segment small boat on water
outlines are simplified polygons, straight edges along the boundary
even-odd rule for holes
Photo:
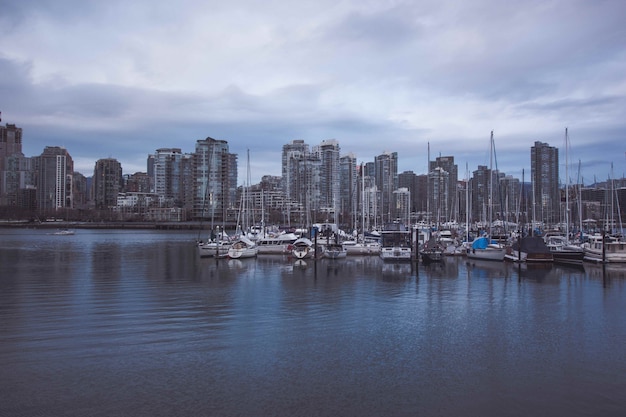
[[[348,240],[342,242],[346,250],[348,255],[379,255],[381,250],[380,243],[373,241],[358,242],[353,240]]]
[[[57,231],[50,234],[60,236],[66,236],[73,235],[75,234],[74,230],[66,229],[61,229]]]
[[[210,233],[206,241],[201,240],[197,240],[198,253],[201,258],[212,257],[226,257],[228,254],[228,250],[233,242],[226,232],[217,230],[217,234],[213,231]]]
[[[210,257],[224,257],[228,255],[228,251],[231,245],[231,242],[227,240],[221,240],[223,241],[218,241],[198,242],[198,253],[201,258]]]
[[[588,237],[588,241],[583,244],[584,254],[584,260],[586,261],[598,263],[626,263],[626,242],[615,236],[607,235],[597,233]]]
[[[258,253],[258,247],[253,241],[248,238],[244,236],[239,236],[231,245],[228,251],[228,257],[232,259],[236,259],[249,258],[256,257]]]
[[[548,248],[552,254],[555,263],[566,264],[582,264],[584,257],[584,249],[580,246],[569,243],[565,235],[551,234],[544,236],[544,240]]]
[[[313,242],[309,239],[305,237],[301,237],[296,240],[293,244],[292,251],[293,256],[299,259],[305,259],[314,257],[315,253],[315,248]]]
[[[411,261],[412,257],[411,238],[411,231],[406,228],[404,224],[397,222],[389,223],[381,233],[381,246],[380,257],[385,261]]]
[[[519,239],[508,249],[504,259],[515,262],[525,262],[529,263],[536,262],[553,262],[554,259],[553,254],[545,243],[543,238],[536,236],[527,236]]]
[[[475,259],[495,261],[503,261],[506,254],[506,248],[501,244],[487,237],[478,237],[472,242],[471,247],[467,249],[466,256],[470,259]]]
[[[260,237],[256,242],[258,249],[258,254],[290,254],[294,244],[298,238],[296,234],[292,233],[284,233],[276,235]]]
[[[444,255],[444,249],[433,235],[431,237],[422,247],[419,252],[423,263],[428,264],[438,262],[442,262]]]

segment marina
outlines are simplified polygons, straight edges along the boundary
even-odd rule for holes
[[[78,230],[74,236],[61,238],[33,229],[0,229],[0,330],[1,392],[0,415],[42,415],[75,416],[268,415],[365,416],[518,415],[620,416],[626,408],[626,360],[622,352],[626,334],[626,267],[616,264],[586,263],[574,266],[487,261],[447,255],[441,263],[389,262],[378,256],[348,256],[343,259],[297,259],[288,255],[268,255],[242,259],[199,257],[194,232],[141,230]]]

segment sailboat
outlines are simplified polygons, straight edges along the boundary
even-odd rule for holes
[[[200,257],[225,257],[228,253],[231,243],[227,234],[223,231],[220,231],[218,226],[217,235],[215,236],[211,235],[208,241],[198,243],[198,252]]]
[[[233,242],[228,250],[228,257],[235,259],[256,257],[258,253],[258,247],[254,241],[249,236],[250,229],[248,220],[250,215],[248,211],[249,209],[249,201],[248,191],[250,174],[249,171],[249,150],[248,153],[248,177],[245,185],[242,191],[242,197],[240,211],[240,217],[244,224],[243,232],[240,225],[237,226],[238,233],[236,238]]]
[[[467,257],[471,259],[476,259],[498,261],[503,261],[506,253],[506,248],[501,244],[491,239],[491,234],[493,211],[493,172],[492,168],[493,162],[494,141],[493,136],[493,131],[491,131],[490,148],[490,166],[489,189],[489,202],[488,206],[489,212],[489,234],[476,238],[466,252]]]
[[[435,210],[436,214],[435,220],[437,233],[435,234],[432,233],[432,227],[427,228],[425,240],[419,249],[419,254],[424,264],[428,264],[443,261],[443,257],[444,249],[440,241],[441,233],[440,227],[441,211],[440,202],[442,193],[441,190],[441,169],[439,166],[432,171],[437,171],[438,184],[439,184]],[[428,199],[427,200],[427,217],[430,213],[430,193],[429,189],[430,179],[430,145],[428,148],[428,161],[427,165],[428,169],[427,190]]]
[[[306,237],[300,237],[293,243],[292,250],[292,255],[298,259],[304,259],[313,258],[315,255],[315,247],[312,241]]]

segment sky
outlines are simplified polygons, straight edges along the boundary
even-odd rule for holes
[[[91,177],[97,159],[114,158],[121,162],[124,174],[146,171],[146,158],[160,148],[179,148],[186,153],[194,152],[196,141],[209,137],[228,141],[230,152],[238,154],[240,185],[249,177],[254,184],[264,175],[280,175],[282,146],[298,138],[313,146],[330,139],[338,140],[342,155],[353,154],[359,164],[386,152],[398,152],[398,172],[426,173],[429,157],[454,156],[461,180],[480,165],[490,166],[515,177],[530,176],[530,149],[537,140],[559,148],[561,179],[589,183],[624,176],[626,165],[626,0],[422,0],[418,1],[322,0],[306,1],[120,0],[0,0],[0,108],[3,122],[23,128],[23,154],[38,156],[46,146],[64,146],[73,158],[76,171]],[[493,130],[496,157],[490,158],[490,137]]]

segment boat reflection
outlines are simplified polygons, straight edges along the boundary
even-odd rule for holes
[[[294,269],[306,269],[308,266],[307,262],[302,259],[297,259],[293,264]]]
[[[474,278],[508,278],[511,272],[510,267],[511,264],[503,262],[474,259],[468,259],[466,261],[466,267],[470,276]]]
[[[519,277],[528,280],[539,282],[544,282],[550,277],[553,267],[553,263],[521,263],[513,266],[514,269],[518,271]]]
[[[626,264],[604,264],[592,263],[584,262],[584,269],[585,273],[590,279],[619,280],[626,280]]]
[[[382,262],[381,268],[382,276],[384,280],[391,280],[404,279],[410,277],[413,273],[413,264],[410,262]]]

